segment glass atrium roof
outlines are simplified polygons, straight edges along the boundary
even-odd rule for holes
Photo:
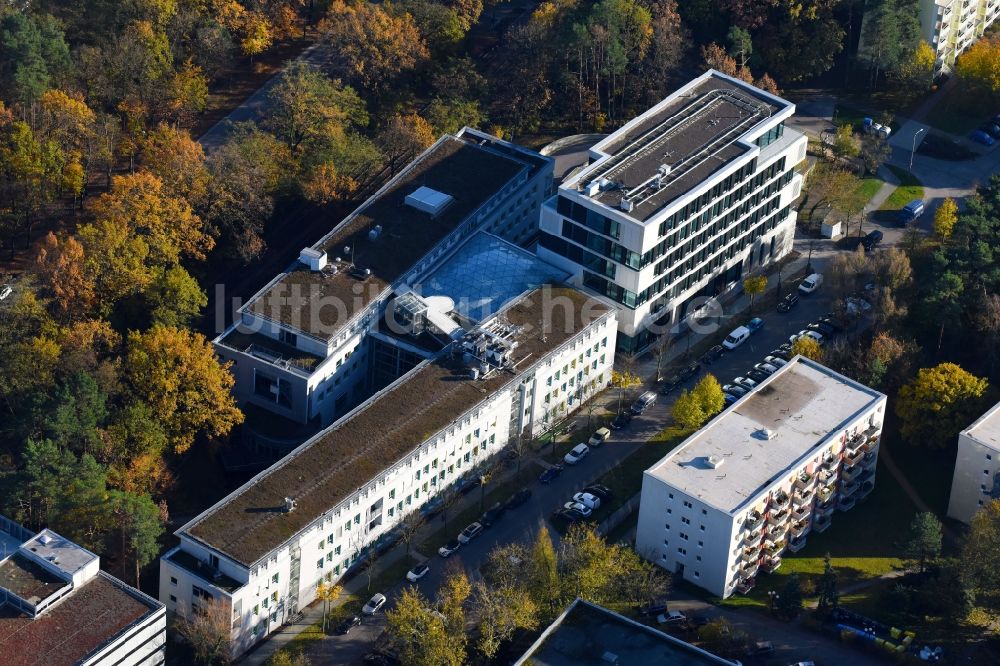
[[[479,232],[424,280],[418,291],[424,296],[445,295],[453,298],[458,312],[471,319],[479,321],[493,314],[512,298],[543,283],[564,281],[568,274],[540,260],[532,254],[494,235],[484,232]]]

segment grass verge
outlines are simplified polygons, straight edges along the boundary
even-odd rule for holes
[[[900,180],[901,184],[895,188],[890,195],[880,207],[879,210],[899,210],[908,203],[916,199],[922,199],[924,195],[924,190],[922,184],[913,174],[906,170],[892,165],[886,165],[889,170]]]

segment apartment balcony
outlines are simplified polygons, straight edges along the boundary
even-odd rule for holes
[[[788,519],[790,513],[787,508],[783,508],[783,509],[769,513],[767,517],[767,521],[769,525],[774,525],[781,524]]]
[[[879,439],[874,439],[876,440],[871,440],[865,445],[864,450],[867,453],[877,453],[879,446]]]
[[[860,487],[858,495],[858,499],[863,498],[870,494],[873,489],[874,485],[873,481],[868,480],[863,482]]]
[[[795,521],[791,523],[790,531],[793,542],[795,538],[803,536],[809,532],[811,527],[810,522],[806,521]]]
[[[772,506],[772,510],[777,509],[782,509],[788,507],[789,497],[786,493],[782,491],[772,497],[771,502]]]
[[[864,448],[860,448],[851,452],[846,452],[843,458],[845,467],[857,465],[863,458],[865,454]]]
[[[868,451],[865,455],[862,460],[862,465],[866,467],[872,466],[873,464],[877,462],[877,453],[874,451]]]
[[[755,579],[752,577],[748,578],[741,578],[738,582],[736,586],[736,591],[742,594],[746,594],[750,592],[753,588],[755,584]]]
[[[805,472],[801,472],[795,479],[794,485],[797,490],[811,489],[813,482],[815,481],[816,475]]]
[[[760,544],[763,534],[763,530],[757,530],[749,534],[745,535],[742,544],[745,548],[757,548]]]
[[[841,483],[846,484],[852,482],[860,475],[863,469],[861,466],[856,465],[851,467],[845,467],[841,473]]]
[[[832,484],[819,487],[816,492],[817,506],[827,502],[836,496],[836,485]]]
[[[841,499],[852,496],[859,488],[860,484],[856,482],[842,482],[840,489],[840,497]]]
[[[752,578],[758,573],[759,569],[759,563],[756,561],[747,563],[740,569],[740,573],[741,577],[748,578]]]
[[[779,555],[785,549],[786,543],[783,539],[776,541],[766,541],[764,548],[765,554],[771,556]]]
[[[855,507],[856,499],[853,495],[848,497],[841,497],[838,503],[837,508],[841,511],[848,511]]]
[[[805,547],[807,542],[806,538],[804,537],[798,539],[793,539],[788,543],[788,547],[789,551],[794,553],[799,551]]]
[[[821,463],[821,469],[827,472],[835,472],[839,467],[840,461],[839,457],[832,455],[827,455]]]
[[[781,565],[781,561],[782,561],[780,556],[774,556],[765,558],[761,566],[762,569],[767,573],[772,573],[778,569]]]
[[[832,515],[837,505],[837,498],[833,497],[820,504],[817,504],[814,510],[814,522],[816,516],[824,516],[828,517]]]
[[[792,504],[793,508],[806,506],[810,506],[815,496],[815,492],[811,489],[804,489],[796,491],[793,497]]]
[[[763,515],[757,511],[753,511],[748,516],[744,523],[745,529],[752,531],[750,532],[757,530],[763,523],[765,519]]]
[[[791,521],[807,521],[811,518],[813,511],[813,503],[799,506],[793,509],[791,513]]]
[[[812,531],[819,533],[823,532],[831,525],[831,517],[826,514],[818,514],[813,520],[812,527]]]
[[[769,526],[766,531],[767,540],[774,541],[779,540],[783,538],[787,531],[787,522]]]
[[[867,438],[863,433],[859,433],[848,439],[845,446],[845,451],[848,455],[862,447],[867,442]]]

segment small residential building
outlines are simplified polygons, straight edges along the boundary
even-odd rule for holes
[[[1000,0],[920,0],[920,13],[921,38],[933,47],[936,55],[935,74],[948,73],[953,70],[957,57],[969,48],[992,24],[1000,13]]]
[[[785,551],[796,552],[805,546],[809,533],[827,530],[836,512],[850,510],[873,490],[886,396],[799,355],[708,423],[644,473],[636,541],[637,553],[674,574],[723,598],[751,589],[757,575],[778,569]]]
[[[947,516],[966,523],[970,523],[973,515],[985,504],[1000,497],[1000,427],[1000,404],[997,404],[966,429],[959,434],[955,467]]]
[[[232,362],[235,395],[241,407],[254,406],[302,424],[327,427],[377,390],[372,374],[370,331],[377,325],[392,295],[409,289],[421,294],[420,287],[478,231],[517,245],[526,245],[536,235],[538,209],[552,189],[552,159],[466,127],[456,135],[444,135],[316,243],[302,250],[298,260],[240,307],[235,322],[213,341],[220,358]],[[410,368],[425,357],[410,345],[403,356]]]
[[[371,552],[397,540],[400,520],[485,463],[513,440],[532,435],[573,410],[610,381],[617,327],[614,310],[574,289],[545,284],[516,295],[498,308],[478,300],[463,307],[452,304],[435,309],[434,296],[421,297],[406,289],[394,295],[385,319],[409,324],[409,330],[378,332],[379,337],[413,346],[428,338],[442,342],[434,353],[275,464],[178,530],[180,544],[161,558],[160,597],[170,613],[186,614],[209,598],[223,603],[232,611],[234,655],[246,651],[315,599],[318,583],[338,581]],[[480,279],[497,278],[497,285],[480,285],[487,294],[503,293],[502,285],[519,284],[510,276],[509,266],[529,266],[518,253],[487,238],[491,265],[501,264],[495,274],[483,270]],[[477,322],[463,315],[484,308],[491,313]],[[457,261],[474,263],[479,251]]]
[[[605,608],[578,598],[571,603],[563,613],[548,626],[530,648],[515,662],[513,666],[611,666],[615,665],[670,666],[733,666],[737,663],[719,657],[705,650]]]
[[[101,570],[99,557],[48,529],[36,534],[0,515],[0,662],[5,666],[153,666],[165,663],[166,616],[164,605]]]
[[[807,137],[785,126],[796,110],[792,103],[735,78],[710,69],[591,148],[590,163],[562,182],[556,195],[545,202],[540,217],[539,257],[573,273],[573,283],[613,305],[618,312],[620,349],[630,351],[646,347],[656,335],[650,326],[674,327],[708,298],[727,292],[741,283],[741,278],[784,257],[792,247],[796,215],[792,204],[800,194],[802,178],[794,169],[806,157]]]

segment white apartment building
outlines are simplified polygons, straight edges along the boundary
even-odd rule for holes
[[[101,570],[99,557],[48,529],[36,534],[0,515],[0,663],[10,666],[155,666],[165,662],[166,613],[162,604]]]
[[[219,357],[233,362],[234,394],[243,408],[250,403],[296,422],[327,426],[372,393],[368,335],[377,323],[392,293],[419,284],[476,232],[487,232],[516,244],[526,244],[536,234],[538,209],[552,189],[552,159],[466,127],[456,135],[443,136],[315,244],[302,250],[299,260],[270,282],[240,308],[235,323],[213,341]]]
[[[1000,0],[920,0],[920,13],[921,38],[934,48],[936,55],[935,74],[947,73],[953,69],[957,57],[971,46],[995,20],[1000,12]]]
[[[340,579],[370,551],[395,542],[399,522],[517,438],[578,407],[581,401],[610,382],[617,327],[614,310],[572,288],[547,285],[519,295],[475,327],[453,336],[452,342],[265,471],[178,530],[180,545],[162,556],[160,597],[170,613],[187,613],[209,598],[223,601],[233,612],[233,654],[240,654],[286,622],[289,617],[314,600],[318,583]],[[437,327],[449,328],[438,318]]]
[[[640,555],[688,581],[724,598],[751,590],[759,572],[772,572],[780,566],[782,553],[802,550],[810,532],[827,530],[835,510],[848,511],[873,490],[886,396],[799,355],[707,424],[644,473],[635,549]]]
[[[784,126],[796,109],[792,103],[711,69],[591,148],[589,164],[562,182],[556,195],[543,204],[540,221],[539,256],[573,274],[573,283],[613,304],[618,311],[620,348],[628,351],[643,348],[653,339],[650,324],[674,326],[682,320],[694,298],[716,296],[739,284],[742,277],[784,256],[792,247],[796,215],[791,203],[800,195],[802,177],[793,170],[806,156],[807,137]]]
[[[956,461],[947,516],[969,524],[973,516],[985,504],[1000,496],[1000,430],[1000,404],[996,404],[968,428],[959,434]]]

